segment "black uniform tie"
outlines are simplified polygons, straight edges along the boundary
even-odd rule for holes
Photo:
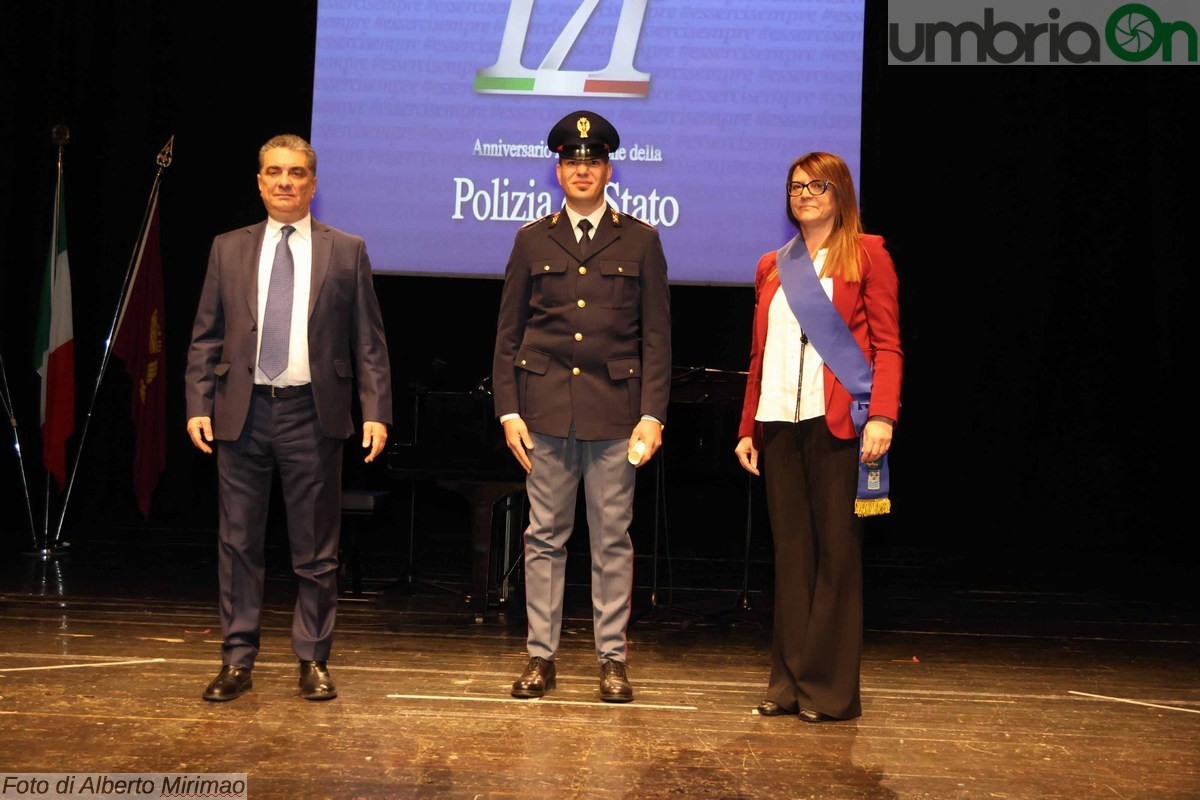
[[[586,258],[590,247],[590,239],[589,232],[593,226],[587,218],[578,220],[577,226],[581,233],[579,241],[579,246],[581,258]]]

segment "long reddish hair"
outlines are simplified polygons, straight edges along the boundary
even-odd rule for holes
[[[814,179],[828,181],[832,184],[827,191],[832,194],[835,202],[835,216],[833,228],[826,241],[816,245],[828,249],[821,273],[822,277],[838,276],[849,282],[860,281],[862,273],[862,252],[860,240],[863,230],[851,173],[845,161],[839,156],[826,152],[814,151],[798,157],[789,167],[786,180],[790,182],[796,169],[801,168]],[[790,198],[784,190],[788,219],[800,230],[800,224],[792,211]]]

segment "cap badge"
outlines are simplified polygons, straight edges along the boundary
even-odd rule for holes
[[[587,139],[590,130],[591,124],[587,117],[580,117],[577,121],[576,126],[582,138]]]

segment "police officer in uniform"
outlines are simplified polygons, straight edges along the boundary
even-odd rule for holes
[[[600,672],[599,695],[606,702],[627,702],[634,698],[627,672],[627,626],[630,617],[634,553],[629,535],[637,469],[648,465],[660,448],[669,400],[671,372],[671,328],[667,265],[658,233],[653,227],[606,204],[604,190],[613,173],[609,157],[620,146],[617,130],[593,111],[576,111],[553,125],[546,144],[559,157],[555,172],[565,195],[565,208],[519,229],[507,264],[498,319],[493,366],[494,401],[508,447],[525,470],[531,522],[524,535],[528,665],[511,687],[514,698],[539,698],[556,684],[555,658],[560,639],[568,538],[572,535],[578,489],[583,482],[590,547],[594,634]]]

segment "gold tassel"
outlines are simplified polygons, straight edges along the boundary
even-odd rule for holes
[[[886,514],[890,512],[891,508],[890,499],[886,497],[881,498],[867,499],[856,499],[855,504],[855,514],[860,517],[866,517]]]

